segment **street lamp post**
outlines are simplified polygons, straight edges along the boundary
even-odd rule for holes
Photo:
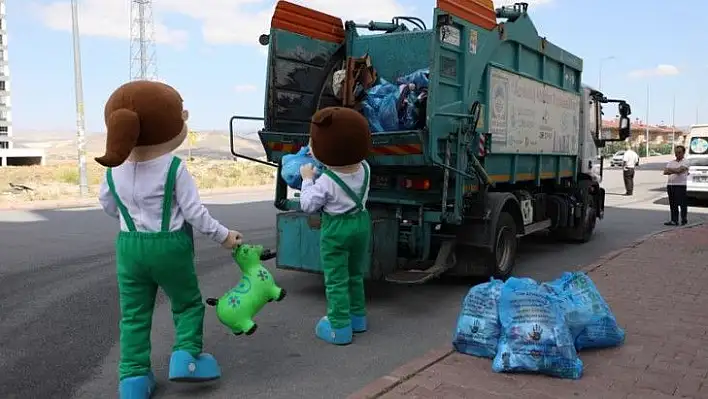
[[[85,133],[85,127],[82,80],[80,52],[80,38],[78,22],[78,9],[77,0],[71,0],[71,7],[72,27],[75,85],[75,91],[77,118],[77,140],[80,196],[85,197],[88,193],[88,186],[86,168]]]
[[[608,57],[601,58],[599,62],[598,83],[598,91],[601,91],[602,87],[602,79],[603,65],[605,61],[613,60],[617,57],[613,56],[606,56]]]
[[[672,114],[671,112],[672,118],[672,152],[675,152],[675,117],[676,101],[676,97],[674,94],[673,98],[672,109]]]
[[[649,155],[649,114],[650,92],[650,87],[651,86],[647,85],[647,96],[646,101],[647,99],[646,110],[646,117],[645,124],[646,128],[645,135],[645,147],[646,151],[645,155],[648,159]]]

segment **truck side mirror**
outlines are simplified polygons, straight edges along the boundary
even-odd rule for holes
[[[620,140],[623,141],[627,139],[630,135],[630,122],[629,118],[625,116],[621,116],[619,122],[619,132]]]
[[[631,125],[629,117],[631,114],[631,109],[629,105],[625,102],[620,102],[618,105],[618,109],[620,116],[618,129],[619,131],[620,140],[626,140],[630,135]]]

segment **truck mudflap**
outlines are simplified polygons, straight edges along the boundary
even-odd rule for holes
[[[456,243],[454,239],[443,241],[432,266],[424,270],[411,269],[409,270],[399,270],[388,275],[384,278],[388,282],[399,284],[421,284],[438,277],[455,267],[456,263]]]
[[[605,205],[605,201],[606,193],[604,188],[598,186],[597,185],[595,189],[596,190],[595,194],[596,196],[595,201],[596,199],[597,209],[597,216],[600,220],[604,218]]]
[[[321,274],[323,270],[320,260],[320,237],[321,217],[317,215],[311,215],[301,212],[296,211],[277,214],[277,248],[276,267],[280,269],[293,270]],[[395,270],[397,262],[398,221],[394,218],[386,218],[372,211],[372,232],[367,264],[364,270],[365,278],[371,280],[380,280]]]

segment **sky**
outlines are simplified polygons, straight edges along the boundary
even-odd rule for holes
[[[584,60],[583,82],[597,88],[602,70],[602,91],[609,97],[627,99],[632,106],[633,118],[646,119],[649,87],[649,122],[671,124],[675,97],[675,123],[679,126],[708,121],[708,83],[705,77],[708,70],[708,30],[690,16],[708,15],[708,3],[704,0],[683,0],[674,4],[657,0],[528,0],[530,15],[540,35]],[[190,126],[197,130],[226,130],[231,115],[263,116],[266,53],[258,43],[259,34],[267,33],[275,0],[154,0],[157,77],[180,90],[190,113]],[[70,0],[8,0],[6,5],[12,101],[12,120],[16,136],[36,133],[76,131],[76,122]],[[108,97],[115,88],[130,79],[130,0],[79,0],[79,15],[83,89],[87,132],[104,131],[103,108]],[[388,21],[395,15],[419,16],[430,26],[435,0],[292,0],[298,3],[350,20],[365,22],[372,20]],[[495,0],[496,7],[514,2]]]

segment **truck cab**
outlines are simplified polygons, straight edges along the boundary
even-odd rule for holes
[[[700,199],[708,198],[708,124],[698,124],[690,127],[689,133],[686,139],[686,153],[685,157],[689,164],[689,173],[687,181],[687,195],[689,198]]]

